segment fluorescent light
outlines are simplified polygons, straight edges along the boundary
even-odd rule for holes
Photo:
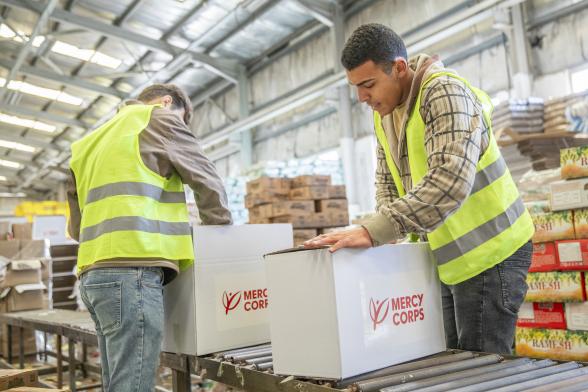
[[[32,146],[10,141],[2,140],[0,138],[0,147],[4,147],[5,148],[18,150],[26,152],[35,152],[36,148]]]
[[[15,116],[8,115],[6,114],[0,113],[0,122],[2,122],[22,127],[35,129],[41,131],[51,133],[55,131],[57,127],[42,122],[33,120],[25,119]]]
[[[114,69],[118,68],[122,62],[122,61],[113,57],[112,57],[100,52],[94,51],[94,53],[91,58],[89,62],[95,63],[102,66]]]
[[[73,45],[60,41],[56,41],[52,47],[52,51],[60,54],[76,58],[87,61],[89,61],[92,57],[95,51],[87,49],[81,49]]]
[[[17,193],[0,192],[0,197],[16,197],[20,198],[28,196],[26,194],[26,193],[21,192]]]
[[[71,95],[59,90],[46,88],[37,86],[26,82],[13,80],[9,82],[8,89],[53,100],[69,104],[78,106],[84,103],[82,99]],[[0,77],[0,85],[4,85],[6,83],[6,79]]]
[[[20,168],[23,166],[22,164],[12,161],[0,159],[0,166],[2,166],[19,169]]]
[[[57,41],[53,44],[52,51],[63,55],[94,63],[103,66],[114,69],[118,68],[122,62],[121,60],[115,58],[94,50],[88,49],[81,49],[73,45],[61,41]]]
[[[114,69],[118,68],[123,61],[97,51],[89,49],[81,49],[73,45],[60,41],[56,41],[52,46],[51,51],[62,55],[75,58],[81,60],[87,61],[106,67]],[[29,38],[23,33],[19,31],[18,34],[5,24],[0,24],[0,37],[5,38],[12,39],[17,42],[23,42],[22,36],[26,41]],[[36,36],[33,40],[33,46],[40,47],[45,40],[45,36]]]

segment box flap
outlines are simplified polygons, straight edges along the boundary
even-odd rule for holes
[[[10,287],[8,287],[6,288],[0,292],[0,299],[4,299],[9,293],[12,288]]]
[[[294,248],[289,248],[277,251],[270,253],[264,255],[264,257],[273,255],[289,253],[304,251],[311,251],[316,250],[327,249],[331,247],[328,245],[323,246],[314,248],[306,248],[302,245],[299,246]]]
[[[21,294],[27,291],[42,290],[46,289],[46,286],[42,283],[36,283],[32,284],[28,284],[18,285],[14,287],[17,292],[17,293]]]
[[[40,269],[42,268],[42,264],[40,260],[38,259],[24,259],[22,260],[12,260],[10,264],[11,265],[11,269],[15,271],[24,270],[31,270]]]

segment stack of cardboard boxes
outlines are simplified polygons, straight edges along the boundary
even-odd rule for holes
[[[319,175],[303,175],[292,179],[282,178],[263,177],[247,183],[247,194],[245,198],[245,204],[249,211],[249,223],[291,223],[294,229],[294,246],[298,246],[303,242],[318,235],[349,224],[348,204],[346,199],[345,186],[341,185],[331,185],[331,177]]]
[[[572,105],[582,100],[585,94],[574,94],[549,100],[545,102],[544,121],[545,133],[556,133],[567,132],[571,130],[571,125],[566,115],[566,109]]]
[[[536,231],[533,238],[534,246],[531,267],[527,278],[528,290],[524,306],[520,309],[516,340],[516,350],[518,355],[523,355],[568,360],[588,360],[588,308],[585,273],[588,269],[588,185],[588,163],[588,147],[581,147],[561,150],[561,172],[563,180],[554,182],[550,186],[550,203],[536,203],[531,209]]]
[[[543,133],[544,102],[542,98],[537,98],[531,97],[524,100],[512,100],[498,104],[493,112],[492,119],[493,127],[497,130],[501,128],[509,128],[519,133]]]
[[[48,244],[43,240],[32,240],[31,223],[11,224],[0,222],[0,279],[0,312],[10,312],[48,308],[48,299],[46,293],[46,286],[43,282],[48,280],[50,275],[50,266],[48,254]],[[37,350],[34,331],[25,330],[24,341],[24,346],[25,355],[36,355]],[[7,326],[2,326],[0,338],[0,346],[2,354],[6,355],[8,350]],[[13,352],[19,349],[19,335],[15,333],[12,337]]]

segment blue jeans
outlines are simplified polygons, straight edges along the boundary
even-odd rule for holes
[[[121,267],[95,269],[82,274],[80,288],[81,296],[95,322],[101,357],[103,391],[118,392],[151,392],[155,390],[155,380],[158,367],[164,326],[164,313],[162,287],[163,273],[162,268]]]
[[[526,278],[531,261],[532,251],[532,243],[528,242],[520,248],[511,256],[493,267],[470,279],[456,285],[442,285],[442,298],[446,341],[448,348],[506,354],[511,354],[514,339],[515,327],[519,310],[527,291]]]

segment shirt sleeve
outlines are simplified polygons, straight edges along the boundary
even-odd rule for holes
[[[470,193],[473,185],[480,153],[481,135],[485,129],[482,118],[482,108],[473,94],[463,83],[453,78],[446,77],[434,80],[423,90],[420,113],[425,123],[425,148],[427,156],[428,170],[424,177],[404,197],[398,198],[381,198],[382,202],[378,204],[377,215],[365,225],[376,245],[405,237],[409,233],[424,234],[433,231],[461,206]]]
[[[67,181],[66,187],[67,191],[67,198],[69,207],[70,215],[68,225],[68,232],[70,237],[78,241],[80,236],[81,214],[79,204],[75,178],[74,173],[70,170],[70,175]]]
[[[152,117],[152,121],[160,123],[154,125],[157,129],[167,128],[168,132],[165,133],[164,146],[171,164],[184,183],[191,187],[194,192],[196,204],[203,224],[208,225],[223,225],[232,224],[232,217],[228,207],[227,195],[222,181],[214,165],[205,155],[202,147],[190,130],[176,114],[169,112]]]

